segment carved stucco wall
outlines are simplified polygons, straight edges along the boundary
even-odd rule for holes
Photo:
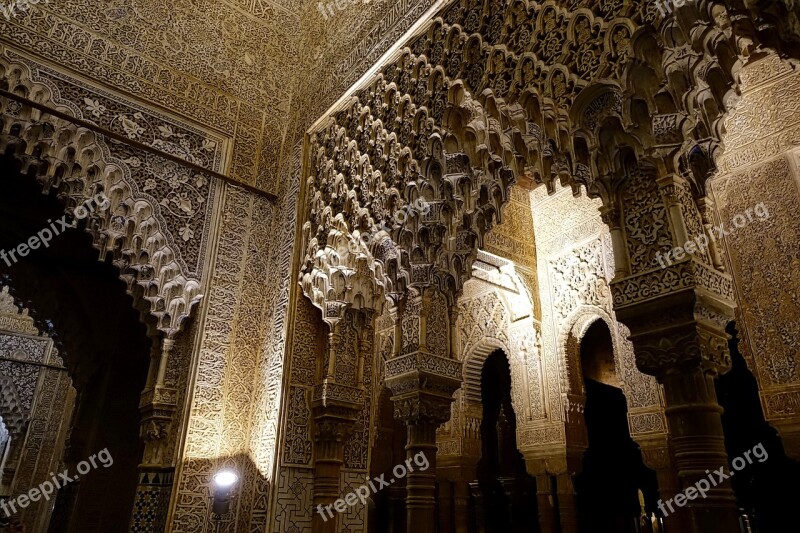
[[[629,330],[614,318],[609,284],[614,274],[614,259],[608,227],[602,222],[599,209],[601,201],[588,199],[584,193],[575,198],[572,189],[558,186],[551,195],[543,188],[536,189],[531,195],[538,260],[538,272],[542,303],[542,349],[546,390],[547,420],[542,420],[539,429],[530,428],[536,436],[530,444],[543,445],[563,443],[566,435],[561,435],[561,426],[552,422],[571,421],[572,414],[583,410],[583,382],[579,351],[581,339],[592,322],[602,319],[610,328],[614,348],[616,370],[628,403],[630,431],[634,439],[650,438],[667,433],[659,387],[654,378],[640,373],[636,367],[633,346],[628,340]]]
[[[284,346],[289,297],[289,277],[298,181],[296,176],[287,176],[286,186],[281,195],[281,208],[275,208],[265,199],[234,187],[227,187],[221,215],[223,224],[204,324],[199,339],[199,358],[179,482],[172,523],[173,531],[210,531],[210,483],[213,473],[224,467],[235,468],[241,475],[241,490],[237,492],[233,516],[221,526],[220,531],[266,530],[273,476],[283,384]]]
[[[8,466],[16,466],[16,471],[9,490],[11,495],[23,494],[49,477],[51,472],[59,471],[65,439],[67,435],[76,393],[52,339],[38,332],[27,310],[16,308],[6,286],[0,290],[0,380],[3,389],[4,407],[8,404],[4,397],[11,395],[18,403],[18,412],[11,416],[7,413],[2,413],[5,423],[10,426],[12,442]],[[46,527],[51,509],[47,502],[38,501],[21,510],[18,517],[30,531],[39,531]]]
[[[743,94],[735,110],[726,120],[725,152],[719,162],[720,172],[711,182],[719,222],[736,231],[724,239],[731,272],[734,277],[740,306],[737,313],[741,341],[740,348],[759,383],[765,415],[770,422],[781,430],[788,453],[800,455],[800,340],[799,307],[796,296],[800,293],[800,259],[797,254],[800,237],[800,225],[797,215],[800,210],[800,153],[796,148],[800,143],[800,73],[774,56],[770,56],[746,68],[742,73]],[[734,228],[733,219],[762,202],[770,214],[767,220],[756,218],[741,228]]]
[[[226,171],[236,180],[272,192],[277,191],[278,157],[286,128],[294,71],[290,66],[296,53],[296,37],[299,33],[298,3],[261,0],[185,0],[170,2],[158,0],[115,0],[101,4],[88,0],[64,0],[39,4],[7,20],[0,19],[0,39],[33,54],[40,54],[87,77],[98,80],[138,99],[163,107],[203,125],[225,140]]]
[[[266,197],[225,183],[213,174],[222,171],[225,160],[224,138],[210,131],[50,67],[5,47],[0,63],[0,72],[11,90],[41,101],[68,116],[100,124],[106,129],[155,149],[157,154],[125,143],[113,142],[100,133],[92,134],[106,164],[135,199],[121,198],[119,210],[111,219],[111,230],[128,224],[126,217],[147,202],[151,215],[142,222],[150,239],[141,238],[142,247],[156,243],[155,253],[163,254],[163,245],[172,246],[172,257],[178,262],[183,279],[195,282],[202,300],[185,330],[179,333],[167,369],[165,387],[176,390],[174,399],[179,408],[167,441],[165,463],[175,462],[186,449],[187,460],[176,481],[173,515],[175,531],[199,531],[211,526],[208,518],[209,484],[216,467],[229,458],[242,472],[244,489],[237,502],[236,522],[230,527],[264,526],[277,430],[291,256],[299,178],[286,169],[276,204]],[[60,145],[61,138],[26,139],[28,154],[33,150],[32,141],[42,142],[63,154],[67,149],[86,150],[79,140]],[[14,120],[29,109],[12,98],[3,110]],[[67,117],[56,120],[55,131],[73,128]],[[136,246],[136,237],[117,245],[128,253]],[[167,153],[191,162],[191,167],[158,155]],[[118,265],[124,274],[130,264],[120,260]],[[74,170],[79,171],[87,162],[82,158]],[[297,157],[286,168],[298,168]],[[139,274],[133,275],[136,283],[144,281]],[[154,239],[153,227],[163,234]],[[84,180],[83,173],[76,173],[75,180]],[[188,397],[190,409],[181,409]]]
[[[539,302],[537,297],[538,291],[536,248],[533,237],[534,233],[533,220],[531,211],[530,192],[527,188],[520,185],[514,185],[511,190],[510,200],[504,208],[502,222],[487,235],[485,246],[486,251],[507,259],[513,262],[518,276],[522,279],[527,290],[532,298],[532,303],[535,307],[534,314],[537,319],[541,319],[541,310],[537,307]]]

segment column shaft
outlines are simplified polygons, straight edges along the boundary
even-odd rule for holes
[[[666,412],[678,473],[683,491],[694,486],[696,482],[723,467],[726,474],[729,470],[721,419],[722,409],[717,402],[713,376],[698,368],[681,372],[669,372],[663,379],[666,402]],[[738,531],[738,515],[734,496],[729,482],[723,481],[710,488],[705,498],[698,497],[687,501],[686,505],[689,523],[689,531],[703,533],[710,531]]]
[[[558,504],[561,527],[561,533],[578,533],[578,520],[577,505],[572,476],[568,473],[557,475],[557,484]]]
[[[540,529],[541,533],[557,533],[554,500],[554,495],[552,491],[551,477],[544,472],[536,475],[537,495]]]
[[[436,424],[421,420],[408,426],[407,462],[411,467],[407,476],[407,492],[406,501],[408,522],[407,529],[409,533],[436,533],[436,450]],[[429,468],[422,472],[416,465],[413,460],[417,454],[424,454],[430,464]]]

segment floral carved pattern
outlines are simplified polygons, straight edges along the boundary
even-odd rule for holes
[[[56,189],[69,210],[102,192],[110,201],[109,210],[91,212],[87,226],[94,239],[95,247],[112,256],[137,305],[156,317],[158,329],[173,337],[202,297],[200,290],[204,253],[215,189],[210,179],[155,156],[148,159],[129,146],[118,143],[108,144],[100,135],[57,117],[44,114],[36,122],[32,118],[40,113],[11,99],[0,98],[3,126],[0,136],[0,149],[20,161],[24,172],[33,171],[45,190]],[[27,66],[9,63],[0,57],[0,75],[10,85],[38,95],[39,99],[56,108],[51,89],[32,80]],[[56,179],[56,173],[65,175],[66,179]],[[152,194],[164,194],[160,201]]]

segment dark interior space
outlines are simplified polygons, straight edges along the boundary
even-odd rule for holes
[[[656,474],[644,465],[639,447],[631,438],[628,425],[626,400],[621,389],[585,376],[584,381],[586,393],[585,421],[588,433],[589,447],[584,456],[582,472],[575,478],[580,531],[584,533],[634,533],[642,511],[639,496],[639,490],[644,495],[645,511],[648,515],[656,510],[658,491]],[[613,364],[613,347],[610,333],[604,321],[597,321],[589,328],[581,344],[581,359],[584,364],[584,373],[598,377],[602,374],[593,373],[590,369],[602,367],[597,360],[608,360],[610,353]]]
[[[796,482],[800,477],[800,465],[786,456],[777,431],[766,422],[759,397],[757,383],[739,349],[739,341],[735,324],[731,322],[727,332],[733,336],[729,343],[732,359],[732,369],[717,380],[718,399],[724,410],[722,418],[729,461],[742,456],[761,443],[767,455],[764,461],[755,459],[731,479],[740,510],[748,516],[753,533],[781,533],[787,531],[787,518],[800,500],[800,487]]]
[[[483,410],[483,418],[481,427],[482,455],[477,467],[478,483],[478,494],[476,500],[476,513],[479,525],[484,523],[485,533],[516,532],[532,532],[539,531],[535,479],[527,474],[523,458],[517,448],[516,437],[516,418],[511,399],[511,375],[508,360],[505,353],[498,350],[489,355],[484,364],[481,379]]]
[[[137,468],[142,455],[138,406],[149,366],[151,342],[116,267],[109,262],[92,246],[92,239],[81,224],[77,228],[65,230],[53,238],[48,247],[39,247],[9,266],[5,261],[0,261],[0,276],[35,317],[40,328],[54,339],[63,357],[78,396],[63,457],[64,466],[74,473],[76,464],[107,448],[114,465],[94,469],[58,492],[49,528],[50,533],[96,531],[127,532],[137,481]],[[26,241],[64,215],[64,205],[53,194],[42,195],[42,185],[33,176],[21,175],[17,161],[3,157],[0,161],[0,178],[5,186],[0,201],[0,249],[9,251]]]

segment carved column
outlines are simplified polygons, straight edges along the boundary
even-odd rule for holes
[[[323,398],[331,399],[327,390],[315,395],[314,418],[315,422],[314,433],[314,491],[313,498],[314,510],[312,529],[314,533],[335,533],[337,529],[337,511],[331,507],[329,512],[325,510],[325,506],[331,506],[342,496],[340,484],[342,466],[344,462],[344,444],[352,432],[360,408],[355,407],[355,403],[344,401],[327,401]],[[321,507],[323,512],[317,512]]]
[[[371,310],[357,310],[343,308],[338,312],[329,314],[326,321],[330,324],[327,349],[320,375],[320,380],[314,390],[312,406],[314,419],[314,462],[315,474],[313,499],[314,509],[312,528],[315,533],[333,533],[337,531],[337,517],[341,511],[335,508],[335,502],[343,496],[341,488],[341,470],[344,463],[344,445],[354,429],[355,423],[365,403],[365,390],[363,382],[363,369],[365,357],[371,354],[374,331],[373,314]]]
[[[674,456],[681,492],[721,467],[728,468],[721,418],[722,409],[717,400],[714,387],[715,377],[729,370],[730,364],[725,327],[734,317],[734,291],[731,277],[715,268],[707,248],[702,217],[691,184],[670,166],[674,158],[665,158],[652,162],[642,161],[625,169],[625,186],[618,191],[625,232],[625,247],[629,268],[625,275],[616,277],[611,284],[616,318],[629,328],[638,367],[643,373],[654,376],[663,386],[670,447]],[[720,483],[708,490],[707,497],[687,500],[682,507],[673,502],[671,514],[686,513],[686,525],[681,531],[696,533],[711,531],[738,531],[738,515],[730,483]],[[677,148],[667,143],[662,147],[663,153],[673,153]],[[678,134],[660,135],[665,144]],[[666,120],[661,122],[676,127],[676,121]]]
[[[625,244],[621,221],[621,211],[617,206],[605,207],[601,209],[601,217],[603,221],[609,228],[614,256],[615,272],[615,277],[623,277],[629,270],[628,258],[625,252]]]
[[[161,531],[165,528],[174,477],[174,466],[167,445],[170,432],[173,428],[173,419],[177,406],[177,390],[166,385],[167,364],[175,346],[174,338],[164,337],[160,343],[154,343],[147,383],[141,397],[140,403],[141,423],[140,434],[145,446],[143,460],[139,467],[138,482],[131,522],[131,532],[144,530]]]
[[[698,278],[713,281],[729,295],[732,291],[729,278],[695,261],[687,261],[674,266],[670,275],[676,276],[677,284],[686,284],[685,288],[635,303],[626,303],[633,290],[632,282],[642,287],[643,280],[624,280],[614,286],[617,318],[630,328],[638,367],[643,372],[655,376],[664,387],[666,414],[681,490],[685,490],[721,467],[728,468],[721,418],[722,409],[717,401],[714,384],[715,377],[731,368],[724,326],[733,315],[733,304],[731,300],[712,293],[697,282]],[[687,526],[688,532],[736,531],[738,520],[734,497],[729,482],[722,482],[709,490],[706,498],[695,498],[686,502]],[[682,512],[678,506],[674,506],[677,513]],[[657,271],[659,277],[667,274]]]
[[[549,450],[540,450],[536,453],[529,450],[525,457],[527,472],[536,478],[539,528],[542,533],[578,533],[578,517],[577,500],[574,485],[575,476],[581,471],[583,451],[578,452],[568,451],[564,449],[563,445],[558,445]]]
[[[462,384],[461,363],[454,359],[442,356],[441,349],[449,356],[449,319],[436,314],[436,302],[432,291],[401,308],[398,319],[401,325],[402,339],[399,346],[401,354],[386,362],[386,385],[392,391],[395,417],[406,422],[408,429],[406,450],[408,464],[412,465],[406,477],[406,487],[407,531],[415,533],[433,533],[437,530],[435,509],[436,483],[436,430],[439,425],[450,419],[453,394]],[[423,454],[431,466],[422,472],[413,459],[419,454]],[[433,321],[444,319],[444,324],[433,325]],[[443,335],[441,339],[433,335]],[[430,351],[439,351],[438,355]]]

